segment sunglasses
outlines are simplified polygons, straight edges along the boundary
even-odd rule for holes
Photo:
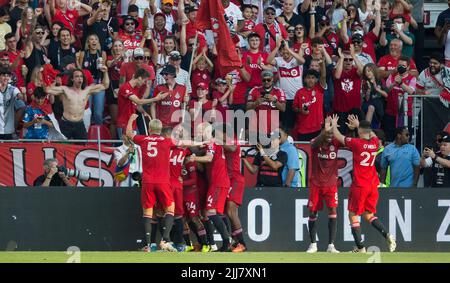
[[[351,58],[344,58],[344,61],[350,61],[350,62],[354,60]]]
[[[44,33],[44,31],[35,31],[35,33],[39,35],[43,35]]]
[[[165,76],[169,75],[169,73],[163,73],[160,75]]]
[[[133,58],[136,60],[144,60],[144,56],[138,56]]]
[[[272,79],[263,79],[262,82],[272,82]]]
[[[294,29],[290,29],[289,28],[288,33],[293,33],[295,30]]]
[[[126,25],[124,26],[135,25],[135,23],[133,22],[128,22],[124,24]]]
[[[192,43],[189,43],[188,46],[190,47],[192,47],[196,44]]]

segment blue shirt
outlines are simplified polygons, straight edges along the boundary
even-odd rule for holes
[[[390,187],[412,187],[414,180],[414,166],[419,166],[420,162],[420,155],[417,149],[411,144],[407,144],[400,146],[394,143],[392,143],[385,147],[381,157],[381,168],[386,169],[390,164]]]
[[[46,125],[42,123],[36,123],[31,126],[27,128],[27,131],[24,138],[27,139],[47,139],[48,137],[49,127]],[[25,111],[24,117],[23,120],[24,123],[30,122],[36,118],[37,117],[43,117],[45,120],[50,121],[49,117],[40,109],[38,108],[33,108],[30,106],[28,106]]]
[[[291,183],[291,188],[299,187],[300,185],[299,163],[298,152],[295,146],[287,141],[284,142],[284,143],[280,145],[280,150],[286,152],[287,154],[287,162],[283,168],[282,175],[282,180],[283,184],[285,183],[287,176],[289,170],[291,169],[295,170],[295,174],[293,179]]]

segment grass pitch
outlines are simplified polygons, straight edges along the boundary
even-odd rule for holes
[[[304,252],[248,252],[239,254],[227,253],[175,253],[157,252],[153,253],[133,252],[80,252],[80,263],[365,263],[370,262],[393,263],[450,263],[450,253],[385,253],[353,254],[345,252],[338,254],[332,254],[321,252],[314,254],[307,254]],[[73,259],[73,255],[69,255],[64,252],[0,252],[0,263],[65,263]]]

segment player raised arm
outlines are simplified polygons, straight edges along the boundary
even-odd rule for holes
[[[265,152],[263,147],[261,144],[257,144],[257,148],[259,151],[262,157],[267,164],[268,165],[274,170],[277,170],[283,167],[283,163],[279,161],[275,161],[270,158]]]
[[[338,115],[334,114],[331,121],[333,133],[334,137],[343,145],[345,145],[345,136],[341,134],[337,127],[338,127],[338,122],[339,118]]]
[[[329,115],[325,120],[324,124],[324,128],[321,132],[319,136],[314,139],[313,140],[311,143],[311,147],[314,148],[318,147],[325,141],[327,133],[333,130],[332,127],[331,121],[331,117]]]
[[[133,139],[135,135],[133,132],[133,123],[139,116],[136,114],[132,114],[129,119],[128,122],[126,129],[126,135],[130,140],[134,140]]]

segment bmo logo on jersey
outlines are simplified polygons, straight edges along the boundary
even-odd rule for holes
[[[299,68],[294,68],[290,69],[284,68],[280,68],[279,72],[281,77],[290,77],[295,78],[300,76]]]
[[[179,100],[169,101],[171,100],[163,100],[165,101],[161,101],[161,105],[166,106],[171,106],[173,105],[175,107],[180,107],[181,103]]]
[[[331,152],[328,154],[318,153],[318,158],[323,159],[333,160],[337,158],[337,153],[335,152]]]

